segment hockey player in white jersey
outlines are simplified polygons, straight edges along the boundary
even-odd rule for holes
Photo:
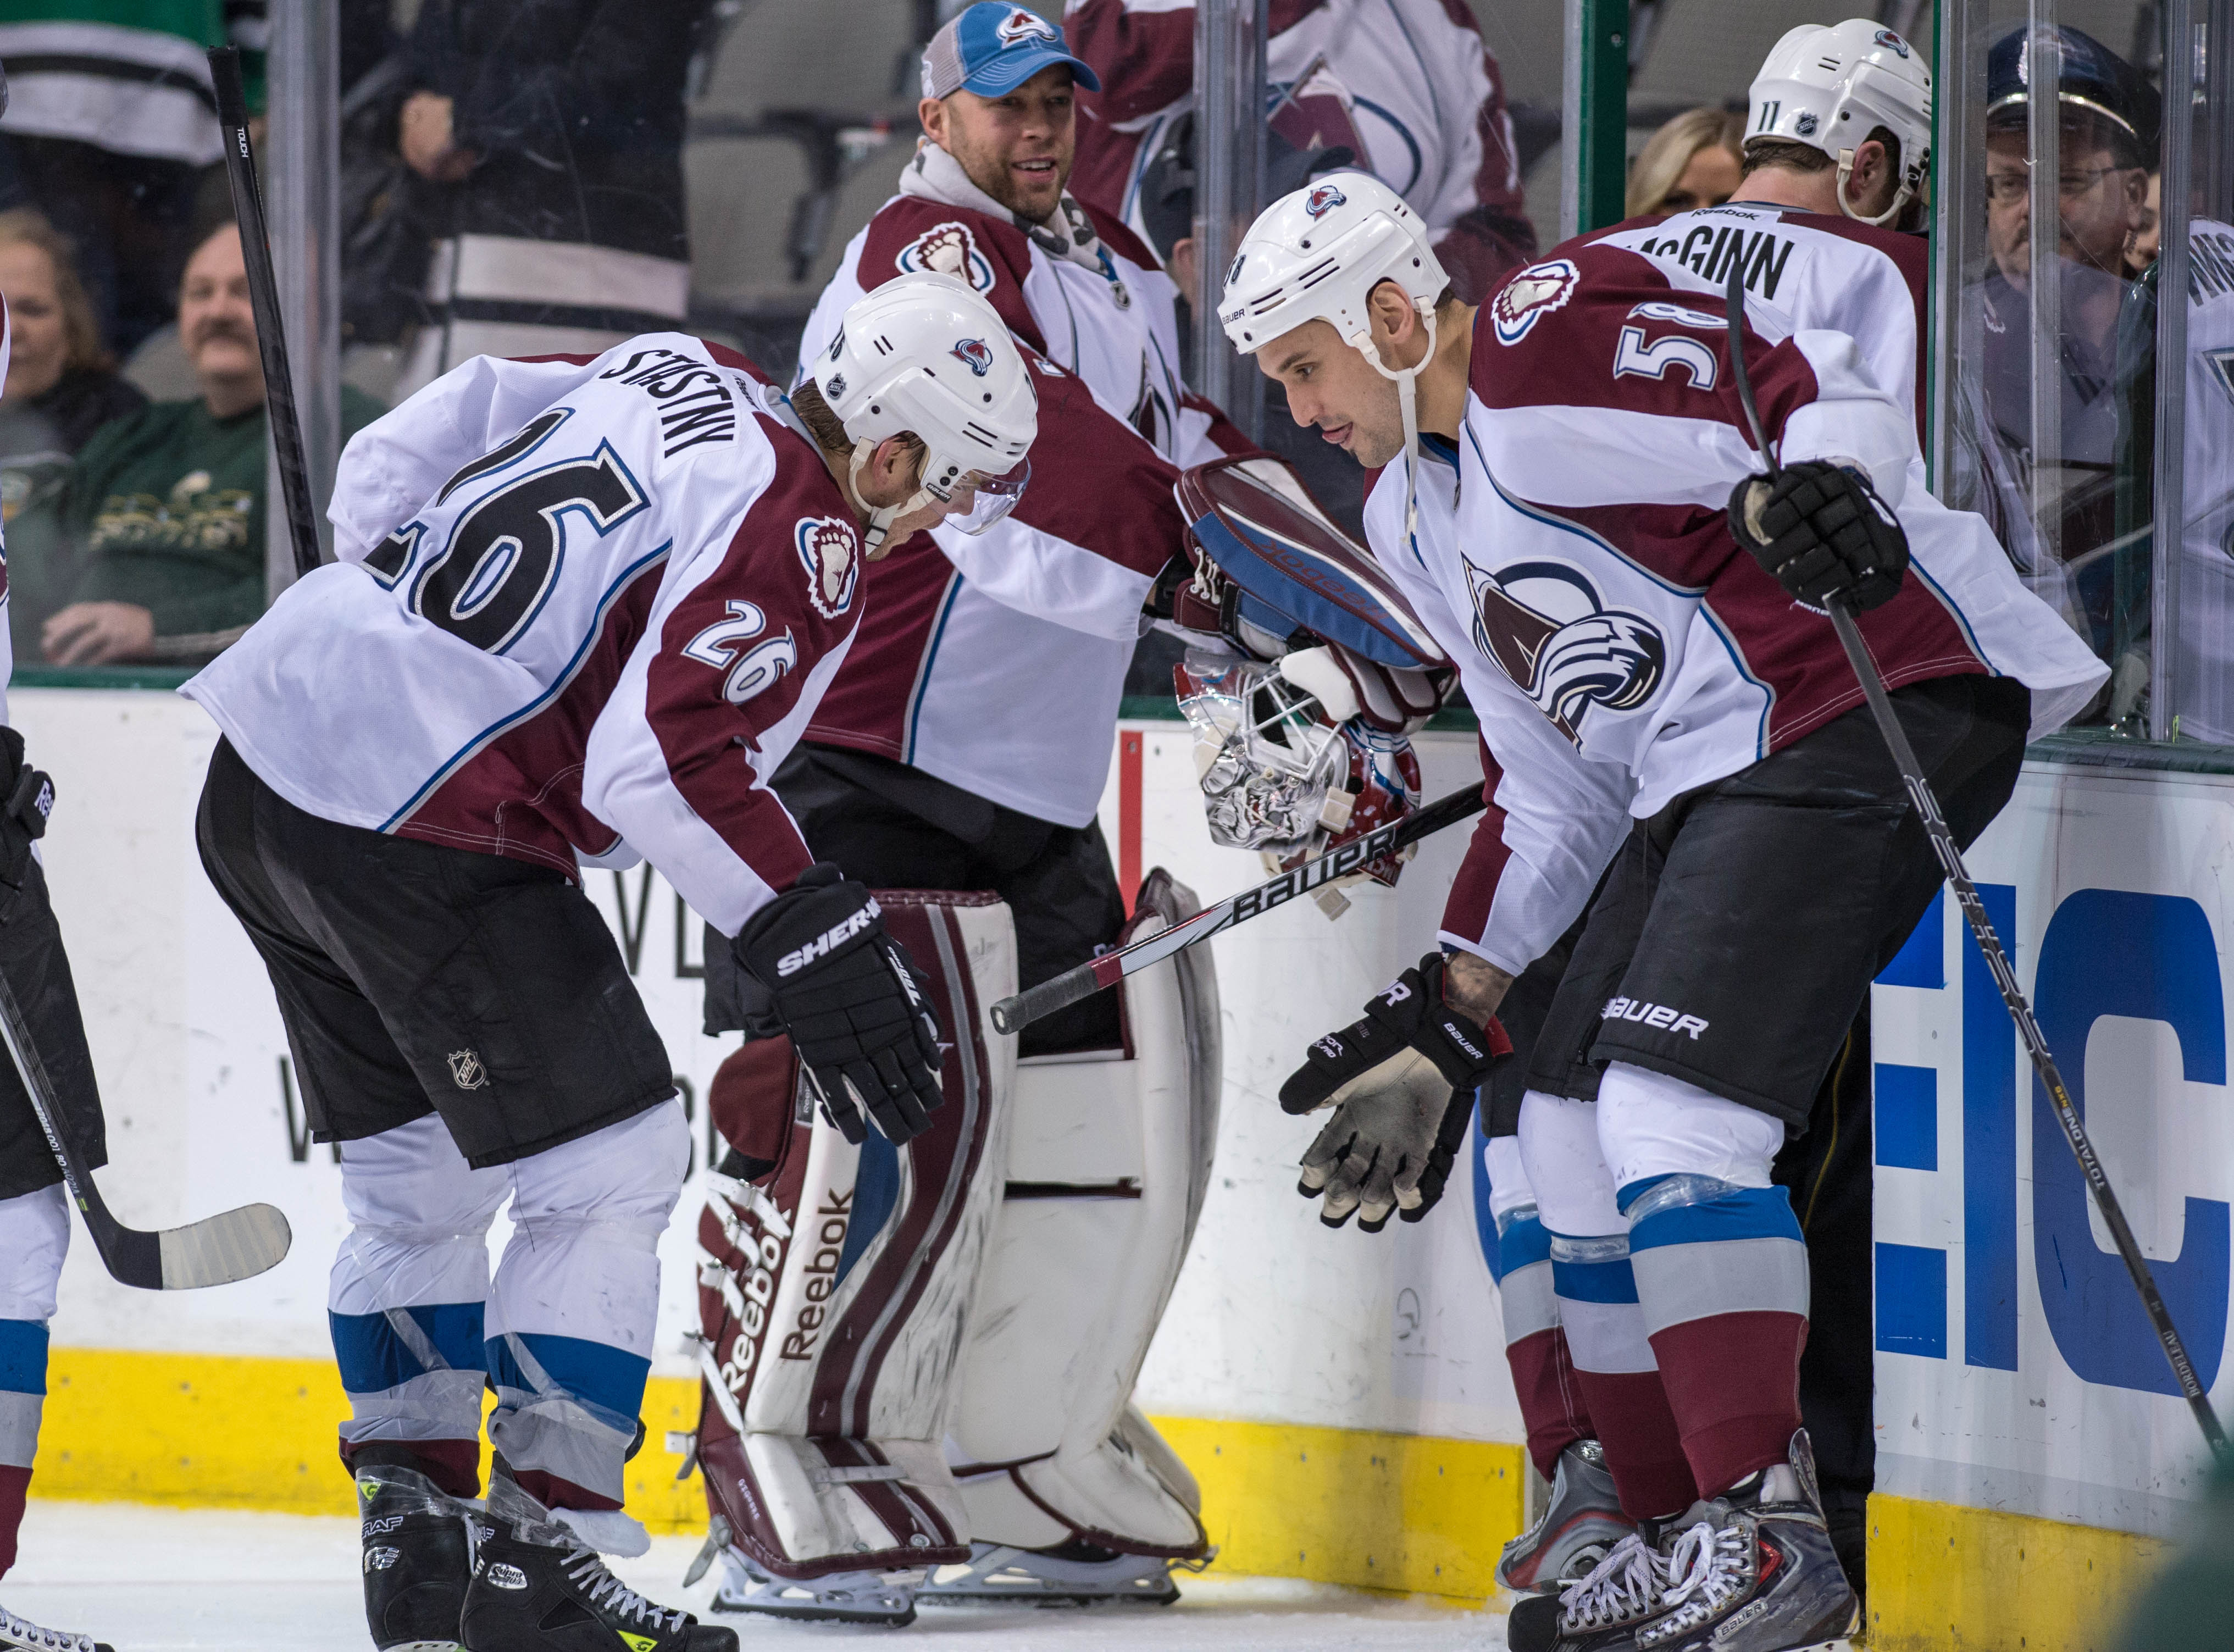
[[[918,528],[967,513],[974,526],[1012,504],[1035,427],[1032,380],[991,310],[961,284],[931,274],[893,284],[849,310],[841,367],[788,401],[734,353],[680,333],[639,336],[595,357],[467,362],[360,434],[343,455],[332,510],[339,564],[309,574],[187,689],[224,729],[197,820],[205,866],[267,963],[317,1138],[337,1143],[351,1227],[331,1275],[330,1324],[352,1414],[340,1441],[364,1508],[366,1610],[376,1645],[528,1652],[622,1643],[643,1652],[720,1652],[735,1637],[633,1595],[598,1557],[643,1552],[649,1539],[623,1509],[623,1463],[636,1444],[657,1294],[656,1244],[676,1200],[689,1149],[667,1057],[580,878],[581,865],[648,859],[735,947],[754,1026],[789,1034],[820,1105],[846,1139],[910,1139],[941,1103],[938,1023],[868,891],[812,859],[766,780],[792,748],[858,628],[863,562]],[[488,1500],[478,1506],[480,1394],[495,1389]],[[484,1236],[508,1197],[516,1235],[491,1281]]]
[[[1847,595],[1960,838],[1975,837],[2009,794],[2028,730],[2054,728],[2095,689],[2103,669],[2018,583],[1983,525],[1913,488],[1915,420],[1874,382],[1852,337],[1801,325],[1748,297],[1744,348],[1784,477],[1772,488],[1743,431],[1717,283],[1621,246],[1577,243],[1516,275],[1480,311],[1434,303],[1441,283],[1415,219],[1364,179],[1342,201],[1290,196],[1246,237],[1219,312],[1231,343],[1285,382],[1296,414],[1383,473],[1366,513],[1375,554],[1455,660],[1498,765],[1501,833],[1475,839],[1434,952],[1350,1027],[1320,1041],[1282,1093],[1290,1110],[1334,1109],[1312,1156],[1330,1216],[1418,1202],[1408,1173],[1487,1067],[1488,1028],[1508,983],[1587,905],[1584,932],[1532,1060],[1517,1150],[1491,1166],[1497,1215],[1539,1220],[1567,1340],[1601,1379],[1585,1394],[1634,1535],[1524,1630],[1571,1652],[1642,1647],[1779,1652],[1843,1632],[1853,1603],[1825,1535],[1795,1391],[1807,1305],[1805,1250],[1768,1161],[1807,1107],[1870,980],[1926,907],[1939,875],[1820,604]]]
[[[819,376],[848,306],[913,270],[950,269],[983,293],[1032,362],[1046,435],[1033,492],[1010,519],[974,541],[942,529],[903,545],[865,578],[870,608],[855,645],[774,782],[815,848],[873,887],[992,891],[1009,907],[1018,976],[1031,985],[1117,939],[1128,904],[1097,824],[1120,694],[1146,604],[1186,568],[1173,467],[1246,444],[1179,380],[1173,284],[1123,226],[1068,197],[1073,86],[1094,83],[1054,26],[1024,9],[987,1],[950,19],[923,54],[924,140],[889,200],[854,239],[804,332],[801,371]],[[761,1474],[788,1473],[802,1436],[859,1438],[866,1451],[906,1454],[898,1424],[860,1430],[787,1410],[753,1340],[763,1316],[747,1294],[761,1265],[731,1231],[754,1221],[750,1200],[701,1226],[712,1275],[701,1303],[713,1361],[702,1445],[725,1573],[721,1603],[758,1613],[906,1622],[918,1599],[1169,1600],[1171,1568],[1207,1550],[1192,1478],[1129,1403],[1131,1387],[1186,1250],[1214,1137],[1216,1069],[1205,959],[1188,963],[1185,1003],[1153,1049],[1123,1035],[1114,996],[1048,1020],[1016,1043],[1013,1090],[996,1070],[986,1084],[1011,1146],[978,1178],[992,1188],[978,1311],[964,1337],[949,1437],[968,1548],[917,1583],[887,1583],[909,1568],[852,1537],[857,1519],[944,1551],[945,1521],[843,1506],[811,1522],[774,1511]],[[790,1112],[784,1064],[750,1044],[727,1067],[721,1119],[734,1145]],[[925,1291],[892,1301],[892,1323],[912,1336],[956,1303]],[[1068,1121],[1089,1083],[1106,1127],[1086,1154]],[[736,1025],[717,960],[708,970],[709,1031]],[[780,1193],[783,1172],[773,1140],[751,1157]],[[866,1392],[890,1362],[845,1381]]]
[[[56,1310],[59,1283],[71,1232],[70,1205],[60,1165],[11,1062],[0,1062],[0,1581],[15,1564],[47,1394],[48,1323]],[[5,684],[12,669],[12,647],[5,633],[6,570],[0,559],[0,970],[18,1005],[62,1111],[57,1124],[88,1169],[106,1163],[105,1126],[71,974],[34,841],[43,835],[56,796],[50,780],[26,761],[23,737],[7,724]],[[112,1652],[89,1635],[42,1628],[0,1606],[0,1652]],[[4,377],[11,340],[5,305],[0,304],[0,377]],[[6,103],[5,79],[0,79],[0,110]]]

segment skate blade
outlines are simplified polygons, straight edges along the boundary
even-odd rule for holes
[[[447,1639],[444,1640],[419,1640],[394,1643],[381,1649],[381,1652],[466,1652],[462,1643],[457,1640]]]
[[[852,1610],[837,1607],[792,1606],[781,1607],[716,1598],[711,1610],[721,1615],[748,1615],[781,1620],[905,1628],[915,1623],[916,1613],[912,1606],[901,1615]]]
[[[916,1596],[918,1606],[967,1608],[1020,1606],[1048,1610],[1090,1610],[1160,1607],[1175,1604],[1180,1597],[1177,1586],[1169,1583],[1164,1590],[1123,1593],[1080,1592],[1022,1586],[969,1590],[924,1591]]]

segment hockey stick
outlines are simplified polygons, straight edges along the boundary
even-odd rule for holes
[[[265,381],[266,405],[278,465],[283,505],[298,578],[316,571],[321,560],[304,448],[283,331],[262,199],[254,167],[238,47],[225,46],[207,52],[216,95],[226,167],[241,241]]]
[[[1192,917],[1127,946],[1104,954],[994,1004],[991,1014],[996,1031],[1012,1035],[1056,1010],[1081,1001],[1169,957],[1362,868],[1374,861],[1482,812],[1486,806],[1483,786],[1477,784],[1448,794],[1414,813],[1345,843],[1259,885],[1205,908]]]
[[[108,1211],[83,1164],[59,1129],[60,1106],[10,986],[0,975],[0,1034],[65,1181],[100,1254],[113,1277],[126,1285],[149,1290],[183,1290],[230,1283],[263,1273],[285,1257],[291,1243],[291,1231],[283,1212],[267,1203],[246,1205],[180,1228],[150,1232],[125,1227]]]
[[[2052,1055],[1953,838],[1845,597],[1834,595],[1825,606],[1939,861],[2089,1187],[2183,1393],[2215,1455],[2224,1458],[2229,1445]],[[1727,292],[1733,377],[1755,447],[1773,481],[1780,473],[1757,409],[1743,349],[1743,285],[1741,268],[1733,263]]]

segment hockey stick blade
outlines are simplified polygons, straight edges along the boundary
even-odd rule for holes
[[[1206,908],[1189,918],[1126,947],[1109,951],[994,1004],[990,1014],[996,1031],[1012,1035],[1057,1010],[1089,997],[1145,968],[1363,867],[1373,861],[1483,812],[1487,801],[1479,783],[1451,793],[1413,814],[1340,846],[1264,883]]]
[[[282,326],[267,225],[251,145],[238,49],[229,45],[207,51],[217,101],[225,160],[239,232],[265,381],[269,425],[280,480],[283,506],[298,578],[317,570],[321,559],[304,443]]]
[[[10,985],[0,976],[0,1035],[68,1186],[106,1267],[121,1283],[146,1290],[186,1290],[230,1283],[264,1273],[287,1256],[292,1235],[283,1212],[267,1203],[247,1205],[183,1227],[155,1232],[130,1229],[117,1222],[102,1200],[87,1167],[59,1129],[60,1108],[49,1075]]]

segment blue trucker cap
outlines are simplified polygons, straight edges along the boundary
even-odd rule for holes
[[[961,88],[988,97],[1005,95],[1050,65],[1069,65],[1075,83],[1089,92],[1101,90],[1097,75],[1084,62],[1068,53],[1061,29],[1024,8],[999,0],[981,0],[950,19],[931,39],[922,56],[922,95],[941,99]]]

